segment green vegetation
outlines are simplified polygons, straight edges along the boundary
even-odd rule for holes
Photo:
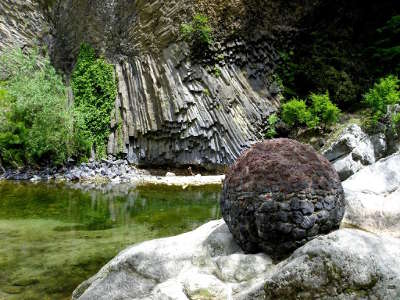
[[[397,113],[393,115],[392,119],[392,123],[393,127],[397,133],[400,133],[400,113]]]
[[[272,113],[268,118],[268,127],[265,135],[266,135],[267,138],[273,138],[277,135],[276,126],[277,123],[279,119],[276,113]]]
[[[219,68],[215,65],[212,71],[212,73],[213,73],[215,77],[219,78],[222,74],[221,69]]]
[[[382,27],[377,30],[379,35],[378,41],[375,43],[374,54],[374,59],[383,63],[377,66],[382,72],[386,71],[392,71],[398,74],[400,73],[400,15],[395,15]]]
[[[0,87],[0,157],[4,164],[15,167],[27,164],[62,164],[70,157],[78,158],[87,154],[89,148],[80,130],[79,118],[75,119],[78,113],[68,106],[65,88],[61,78],[50,64],[49,59],[41,56],[37,50],[30,51],[26,54],[19,50],[6,50],[0,58],[1,68],[0,73],[3,80]]]
[[[382,78],[364,95],[363,99],[366,106],[372,110],[373,114],[379,117],[386,113],[388,104],[389,105],[397,104],[400,100],[399,80],[397,76],[389,75],[389,76]]]
[[[209,23],[207,16],[200,14],[196,14],[193,19],[190,23],[183,23],[180,28],[181,34],[185,41],[187,41],[191,46],[193,50],[199,51],[209,47],[213,43],[213,38],[212,29]]]
[[[102,58],[96,58],[95,52],[93,48],[86,44],[82,44],[76,65],[72,74],[72,86],[75,98],[75,103],[76,109],[81,117],[83,127],[81,128],[90,144],[94,147],[97,157],[104,157],[106,154],[106,144],[110,132],[111,112],[113,111],[117,89],[113,66],[109,64]]]
[[[282,105],[282,110],[281,114],[282,116],[282,120],[291,127],[293,127],[302,126],[307,124],[311,118],[311,114],[304,100],[300,100],[295,98]]]
[[[387,74],[400,74],[400,10],[388,2],[372,2],[364,6],[351,1],[326,1],[315,6],[313,13],[303,18],[297,25],[300,29],[293,42],[288,46],[284,46],[280,49],[281,63],[278,72],[285,86],[284,97],[289,100],[294,97],[305,98],[312,92],[321,93],[328,91],[332,102],[343,110],[350,112],[362,109],[362,96],[373,84],[377,79]],[[342,12],[332,17],[332,11],[338,11]]]
[[[316,124],[322,124],[326,127],[337,123],[338,119],[340,115],[340,111],[337,106],[332,103],[329,96],[328,91],[324,94],[311,94],[310,97],[312,104],[310,110],[313,117],[313,122]]]
[[[367,108],[367,111],[363,122],[363,126],[369,131],[373,131],[377,124],[386,115],[387,111],[387,107],[390,105],[396,104],[400,102],[400,82],[397,76],[391,75],[386,76],[386,77],[379,79],[369,91],[363,95],[363,101]],[[392,117],[397,120],[396,116]]]
[[[340,115],[340,111],[335,104],[331,102],[328,92],[324,94],[316,94],[312,93],[309,97],[311,103],[310,107],[307,106],[306,101],[295,98],[282,105],[282,120],[291,127],[306,126],[310,128],[314,128],[321,125],[326,128],[336,123]]]

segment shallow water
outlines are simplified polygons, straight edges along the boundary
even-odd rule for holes
[[[178,234],[192,229],[210,220],[220,217],[218,202],[220,190],[215,187],[189,189],[158,187],[131,188],[127,186],[114,187],[100,191],[87,191],[54,184],[39,184],[0,182],[0,299],[70,299],[72,292],[76,286],[94,274],[109,260],[128,245],[150,239]]]

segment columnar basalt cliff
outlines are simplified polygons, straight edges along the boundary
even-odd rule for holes
[[[232,163],[249,144],[263,138],[262,131],[269,115],[279,108],[279,88],[273,75],[279,57],[275,45],[284,35],[292,30],[291,24],[311,7],[307,1],[299,12],[294,5],[283,5],[280,0],[265,4],[266,11],[260,15],[259,9],[260,1],[255,0],[246,2],[231,0],[208,3],[202,0],[191,1],[173,0],[132,1],[120,0],[113,1],[65,0],[61,1],[40,1],[41,5],[28,1],[29,11],[39,16],[27,20],[28,27],[46,37],[42,42],[48,46],[54,65],[68,76],[73,68],[80,45],[84,42],[91,44],[97,52],[115,65],[118,90],[112,121],[112,129],[107,148],[109,154],[127,157],[130,162],[142,165],[200,165],[211,168]],[[194,57],[190,47],[180,39],[180,24],[190,21],[195,13],[207,13],[208,4],[212,6],[214,12],[210,14],[210,23],[214,30],[215,39],[211,49],[199,57]],[[17,32],[25,32],[20,24],[15,22],[6,26]],[[7,0],[5,6],[6,11],[21,10]],[[29,37],[22,35],[16,39],[28,44],[35,34]],[[10,37],[4,44],[15,44]],[[52,24],[48,28],[42,24]],[[1,33],[7,32],[2,28]]]
[[[42,42],[48,32],[49,28],[45,15],[37,1],[31,0],[6,0],[0,2],[0,51],[6,47],[11,46],[17,46],[22,47],[33,44],[36,42]]]
[[[147,165],[200,165],[212,167],[231,163],[249,143],[262,138],[261,132],[268,115],[279,107],[278,90],[272,78],[272,72],[278,56],[268,39],[262,36],[254,37],[250,43],[239,38],[227,42],[223,40],[212,49],[210,53],[199,59],[194,59],[187,44],[179,40],[179,25],[190,18],[190,12],[193,6],[179,1],[137,1],[132,3],[117,1],[91,5],[86,1],[72,1],[66,1],[56,8],[57,22],[55,28],[56,36],[55,59],[64,58],[58,64],[68,71],[68,62],[73,63],[73,55],[81,42],[88,42],[115,63],[118,83],[118,95],[112,124],[113,130],[108,143],[108,153],[126,155],[131,162]],[[91,35],[85,34],[88,28]]]

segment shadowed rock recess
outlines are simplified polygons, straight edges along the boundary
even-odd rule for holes
[[[320,155],[311,147],[289,139],[276,139],[261,143],[257,143],[240,157],[227,174],[221,198],[221,204],[222,214],[236,240],[246,253],[254,253],[261,250],[274,257],[278,258],[284,256],[320,234],[329,232],[338,228],[343,217],[345,205],[343,190],[338,175],[327,159]]]

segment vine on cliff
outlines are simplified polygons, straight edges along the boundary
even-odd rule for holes
[[[81,114],[83,118],[84,130],[87,134],[87,137],[96,152],[97,157],[104,157],[106,154],[106,144],[110,131],[111,113],[114,107],[117,89],[113,66],[109,64],[102,58],[97,58],[94,50],[90,45],[82,44],[72,76],[72,84],[75,100],[75,105],[77,109]]]

